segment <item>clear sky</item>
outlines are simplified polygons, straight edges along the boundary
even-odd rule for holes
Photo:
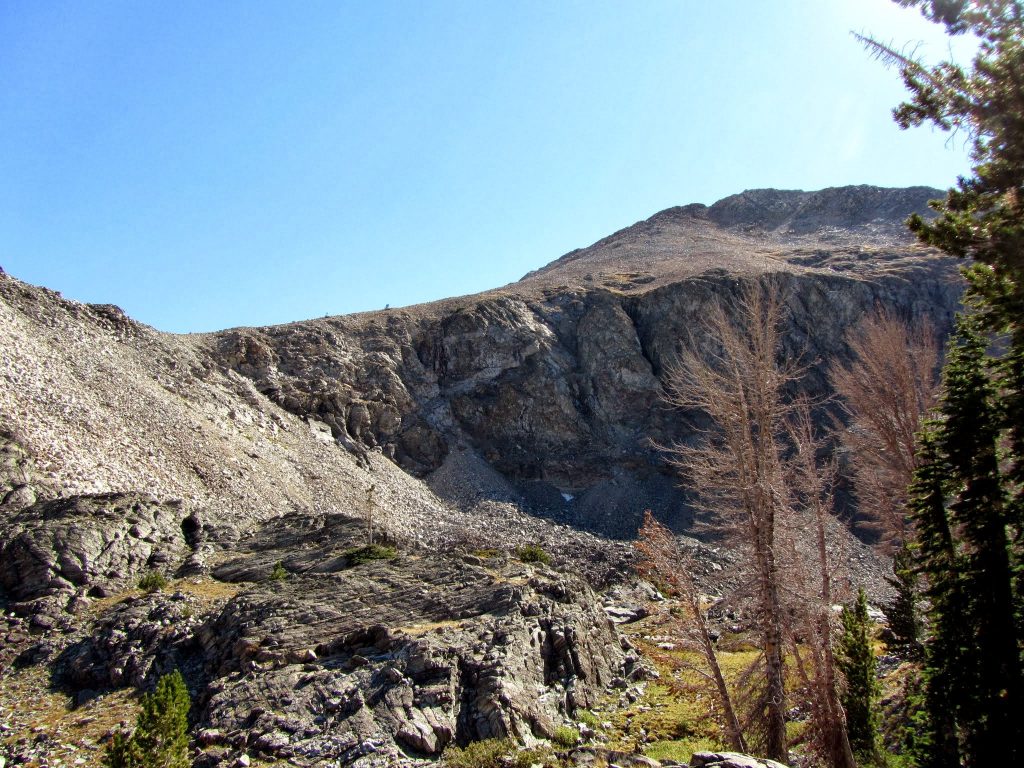
[[[900,44],[923,41],[919,51],[928,61],[949,56],[948,40],[937,27],[885,0],[620,0],[329,2],[35,0],[0,3],[0,266],[13,275],[84,301],[118,304],[135,318],[168,331],[197,331],[280,322],[415,303],[496,287],[671,205],[713,201],[748,188],[814,189],[849,184],[950,186],[968,167],[964,147],[927,128],[900,133],[889,113],[905,94],[897,74],[869,57],[849,33],[860,30]]]

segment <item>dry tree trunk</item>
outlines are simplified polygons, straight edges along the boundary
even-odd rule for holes
[[[367,488],[366,495],[365,509],[367,540],[367,546],[373,546],[374,542],[374,521],[376,505],[375,496],[376,487],[374,483]]]
[[[746,752],[747,748],[738,716],[727,684],[721,669],[705,612],[702,605],[700,592],[692,576],[692,564],[690,556],[682,552],[674,536],[669,529],[655,520],[650,510],[646,510],[635,547],[640,556],[638,571],[646,577],[654,577],[671,587],[683,600],[690,613],[692,625],[688,634],[698,647],[707,665],[723,715],[722,725],[728,737],[731,747],[738,752]]]
[[[804,582],[818,581],[817,595],[810,589],[796,597],[807,607],[798,614],[803,616],[804,630],[810,642],[815,673],[813,681],[809,680],[800,662],[799,650],[794,638],[793,647],[801,674],[812,689],[811,697],[815,704],[816,731],[820,743],[813,745],[836,768],[856,768],[846,726],[846,720],[839,694],[839,682],[833,647],[832,607],[834,599],[828,548],[827,525],[833,509],[832,489],[836,472],[834,458],[822,466],[818,459],[823,444],[816,437],[809,403],[800,401],[789,429],[792,443],[793,483],[798,507],[813,517],[814,539],[814,562],[799,562],[797,554],[791,566],[798,578],[803,577]]]
[[[699,446],[676,444],[664,448],[670,463],[679,468],[699,494],[697,504],[720,521],[719,529],[733,534],[752,556],[757,598],[757,623],[765,664],[765,697],[763,703],[765,750],[770,758],[785,763],[788,756],[785,727],[786,694],[784,676],[783,619],[775,541],[777,519],[789,504],[783,457],[787,420],[790,410],[783,390],[800,377],[801,367],[793,361],[780,362],[780,327],[783,311],[779,287],[773,280],[766,287],[753,283],[741,291],[732,320],[720,304],[709,309],[704,348],[692,341],[666,373],[665,400],[677,408],[706,414],[712,423]]]

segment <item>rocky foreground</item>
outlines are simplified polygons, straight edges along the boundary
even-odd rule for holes
[[[806,193],[755,191],[712,205],[670,209],[493,292],[416,307],[215,334],[173,336],[136,323],[112,305],[84,305],[0,274],[0,762],[41,765],[98,765],[106,738],[134,720],[135,695],[172,668],[183,670],[193,699],[191,735],[198,764],[393,765],[435,761],[446,746],[505,736],[522,745],[545,743],[603,701],[631,705],[653,671],[615,626],[641,617],[656,594],[632,583],[630,539],[645,507],[685,534],[693,523],[686,494],[651,443],[691,439],[695,423],[659,406],[661,379],[679,344],[703,343],[701,319],[708,306],[770,272],[787,295],[786,351],[811,365],[804,388],[822,394],[828,362],[847,354],[844,333],[861,317],[881,305],[944,328],[960,294],[953,263],[909,242],[899,223],[936,191],[862,188]],[[885,563],[838,524],[834,534],[856,579],[881,596]],[[692,541],[703,589],[713,596],[729,581],[736,555],[711,541]],[[594,745],[572,758],[582,765],[608,760]],[[379,547],[366,550],[371,518]],[[549,552],[550,565],[527,553]]]

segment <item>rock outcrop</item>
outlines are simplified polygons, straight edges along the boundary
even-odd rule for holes
[[[85,597],[100,597],[125,588],[141,571],[165,569],[181,561],[186,547],[182,526],[185,516],[180,502],[161,503],[155,498],[135,493],[77,496],[36,503],[0,522],[0,586],[16,604],[45,599],[68,602]],[[20,607],[35,614],[38,608]]]
[[[307,765],[372,755],[379,759],[437,755],[450,743],[508,736],[525,743],[548,737],[578,709],[591,706],[621,670],[623,655],[609,621],[585,584],[571,577],[510,562],[493,570],[458,562],[403,558],[389,562],[377,561],[330,573],[294,577],[257,587],[232,600],[200,633],[213,677],[202,723],[224,744]]]
[[[914,244],[901,223],[910,212],[927,212],[926,201],[939,193],[922,187],[899,191],[860,186],[811,193],[755,190],[706,206],[671,209],[558,260],[518,282],[489,293],[429,305],[259,329],[234,330],[211,338],[210,354],[254,383],[257,389],[288,410],[328,425],[334,438],[347,447],[377,448],[412,474],[431,480],[454,450],[471,451],[506,481],[509,496],[532,511],[612,536],[631,537],[647,507],[682,531],[690,525],[686,501],[654,445],[687,440],[694,426],[659,403],[664,371],[682,345],[707,344],[704,320],[712,303],[731,303],[744,282],[771,278],[786,300],[785,352],[805,360],[811,369],[802,385],[813,394],[827,394],[827,365],[850,354],[845,336],[857,322],[880,307],[946,330],[962,290],[952,260]]]

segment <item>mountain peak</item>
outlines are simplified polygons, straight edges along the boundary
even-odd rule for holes
[[[827,188],[810,192],[799,190],[755,189],[721,199],[708,208],[709,217],[717,224],[726,227],[754,228],[768,231],[779,230],[803,234],[829,227],[849,228],[874,223],[901,225],[911,213],[929,214],[928,201],[942,196],[942,190],[920,186],[905,188],[887,188],[865,185]]]
[[[795,260],[789,256],[797,251],[871,247],[908,247],[914,240],[903,222],[913,213],[929,215],[928,201],[941,196],[941,191],[930,187],[890,188],[860,185],[822,189],[817,191],[756,189],[723,198],[710,206],[698,204],[671,207],[600,240],[587,248],[577,249],[525,276],[522,281],[538,282],[588,280],[597,279],[600,274],[641,273],[645,276],[641,284],[650,287],[664,279],[677,279],[717,268],[740,272],[763,271],[767,263],[784,272],[805,264],[802,256]]]

